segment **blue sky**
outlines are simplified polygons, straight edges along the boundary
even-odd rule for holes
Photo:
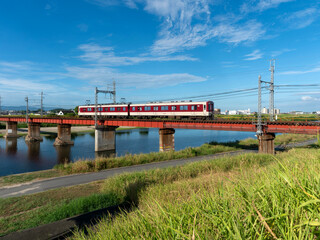
[[[88,99],[94,102],[94,87],[106,89],[113,79],[117,82],[117,100],[123,97],[128,101],[135,102],[185,98],[242,89],[257,87],[258,74],[262,74],[262,80],[270,81],[269,62],[271,58],[276,58],[275,84],[320,84],[320,5],[318,1],[288,0],[246,0],[242,1],[220,0],[33,0],[26,1],[16,0],[3,0],[0,4],[0,94],[2,98],[2,105],[24,105],[24,96],[37,100],[30,103],[37,105],[42,89],[45,94],[45,106],[55,106],[70,107],[85,103]],[[311,111],[320,110],[320,87],[306,87],[290,89],[276,90],[275,106],[283,111],[300,110]],[[249,96],[205,97],[201,100],[214,100],[216,107],[223,109],[257,109],[257,96]],[[268,95],[263,95],[263,106],[268,107]],[[101,103],[110,101],[108,97],[99,95]]]

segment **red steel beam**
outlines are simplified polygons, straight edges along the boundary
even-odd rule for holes
[[[242,121],[203,121],[205,122],[197,121],[170,121],[166,120],[162,121],[156,120],[135,120],[131,119],[119,120],[109,120],[98,120],[99,125],[112,126],[146,127],[147,128],[174,128],[187,129],[210,130],[239,131],[256,132],[256,125],[251,122]],[[316,135],[320,130],[320,124],[311,122],[309,123],[285,122],[270,122],[263,126],[264,132],[273,133],[285,133],[308,134]],[[94,125],[95,123],[93,119],[69,118],[29,118],[29,122],[40,123],[68,124],[75,125]],[[0,121],[5,122],[26,122],[25,117],[0,117]]]

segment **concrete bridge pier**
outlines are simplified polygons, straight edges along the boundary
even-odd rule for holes
[[[116,147],[116,135],[115,131],[117,127],[118,128],[117,126],[98,126],[95,130],[95,150],[96,152],[111,151],[115,151]]]
[[[43,139],[40,135],[40,123],[28,123],[28,134],[25,139],[25,141],[30,142],[43,141]]]
[[[163,129],[159,129],[159,151],[161,152],[170,151],[174,151],[175,147],[174,146],[174,136],[175,130],[172,128],[161,128]]]
[[[17,122],[6,122],[6,133],[4,137],[7,138],[15,138],[19,137],[17,133]]]
[[[259,153],[274,154],[275,154],[275,150],[274,145],[275,134],[273,133],[265,133],[261,135],[258,135],[259,145]]]
[[[74,143],[75,142],[71,141],[71,125],[69,124],[58,124],[58,134],[56,140],[55,138],[54,146],[60,146],[73,145]]]

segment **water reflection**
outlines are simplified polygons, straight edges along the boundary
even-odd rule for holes
[[[116,135],[130,135],[131,133],[131,131],[116,131]]]
[[[14,155],[17,153],[17,138],[7,138],[6,141],[6,150],[7,154]]]
[[[93,159],[96,157],[103,157],[122,156],[129,153],[134,154],[153,152],[159,152],[159,136],[158,129],[125,129],[127,130],[117,131],[116,144],[116,153],[110,151],[99,153],[94,152],[95,147],[94,132],[90,133],[74,135],[74,146],[53,146],[57,134],[52,134],[44,136],[43,142],[33,143],[27,144],[24,138],[12,139],[8,139],[0,138],[0,176],[11,174],[49,169],[58,164],[77,161],[80,159]],[[210,131],[200,130],[187,130],[177,129],[175,135],[175,149],[180,150],[189,147],[201,146],[204,143],[213,141],[224,142],[239,140],[254,136],[255,133],[237,132]]]
[[[69,163],[71,160],[71,148],[72,146],[70,145],[68,146],[54,146],[55,150],[56,148],[57,156],[57,164],[62,164]]]
[[[29,160],[34,161],[40,161],[40,141],[30,142],[27,141],[26,143],[28,147],[28,156]]]
[[[104,158],[108,158],[115,157],[116,155],[116,151],[114,150],[108,150],[110,151],[95,152],[95,156],[96,158],[99,157]]]
[[[139,132],[140,135],[148,135],[149,134],[149,130],[147,129],[141,129]]]
[[[44,136],[43,135],[44,139],[49,140],[53,140],[54,142],[55,138],[56,140],[57,134],[48,134]]]

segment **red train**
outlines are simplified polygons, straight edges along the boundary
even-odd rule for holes
[[[97,109],[98,116],[104,116],[110,118],[120,118],[118,117],[127,118],[131,117],[146,118],[164,118],[187,119],[213,119],[214,108],[214,104],[212,101],[200,102],[193,102],[158,102],[142,104],[99,104]],[[87,105],[85,106],[79,106],[78,111],[79,116],[95,116],[95,105]]]

